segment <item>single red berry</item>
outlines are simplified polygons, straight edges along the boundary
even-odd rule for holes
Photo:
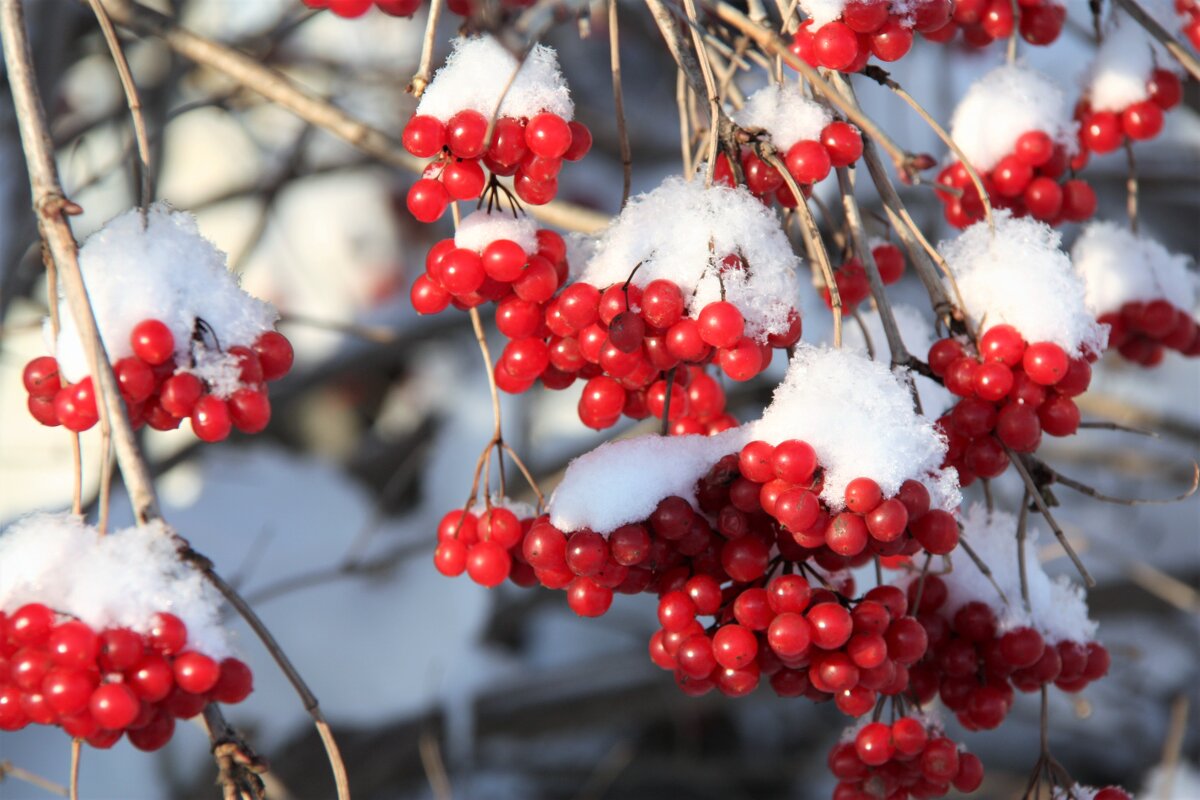
[[[790,147],[784,157],[784,163],[789,173],[798,184],[815,184],[827,177],[833,165],[829,150],[822,143],[812,140],[803,140]]]
[[[470,547],[468,552],[467,571],[472,580],[488,588],[493,588],[503,582],[508,576],[511,569],[512,561],[507,550],[495,542],[480,541]]]
[[[841,121],[834,121],[823,129],[820,136],[821,143],[827,150],[832,168],[848,166],[856,161],[862,156],[863,144],[861,136],[857,128],[849,123]]]
[[[1088,150],[1101,154],[1111,152],[1121,146],[1123,135],[1121,118],[1115,113],[1106,111],[1093,113],[1084,119],[1080,132],[1080,141]]]
[[[825,24],[815,32],[812,42],[812,52],[815,59],[821,66],[839,71],[850,66],[859,55],[859,43],[856,33],[846,25],[840,22],[834,21]]]
[[[252,672],[248,665],[236,658],[229,657],[222,660],[219,665],[219,677],[211,691],[212,699],[217,702],[229,704],[241,703],[253,691],[253,677]]]
[[[406,201],[407,207],[414,218],[423,223],[432,223],[442,216],[450,201],[450,197],[446,189],[440,181],[427,178],[423,178],[416,181],[409,190]]]
[[[23,382],[27,391],[31,396],[52,398],[61,388],[60,376],[56,359],[49,356],[36,357],[28,362],[23,372]]]
[[[1139,141],[1147,140],[1156,136],[1162,129],[1164,121],[1164,113],[1162,107],[1151,99],[1132,104],[1121,113],[1121,128],[1125,135],[1131,139]]]
[[[1046,342],[1039,342],[1030,345],[1024,353],[1022,363],[1025,373],[1035,382],[1044,386],[1052,386],[1065,376],[1069,367],[1069,360],[1063,349],[1054,343]]]
[[[140,708],[140,702],[132,690],[122,683],[107,683],[99,687],[91,694],[88,705],[90,713],[100,727],[112,730],[122,730],[132,723],[138,715]]]
[[[722,667],[729,669],[738,669],[753,662],[758,651],[758,642],[753,632],[747,628],[735,623],[722,626],[713,637],[712,647],[716,662]]]
[[[879,722],[872,722],[863,727],[855,737],[855,749],[861,761],[870,766],[881,766],[890,760],[895,751],[891,736],[891,729],[887,724]]]
[[[175,349],[175,340],[171,331],[163,322],[153,319],[148,319],[138,323],[133,329],[130,336],[131,346],[135,355],[143,361],[153,366],[165,363],[173,357]]]
[[[227,404],[230,419],[232,423],[239,431],[249,434],[257,433],[265,429],[270,419],[271,413],[271,407],[267,395],[263,392],[248,388],[243,388],[235,392],[230,398]]]
[[[190,417],[193,431],[197,437],[206,442],[218,442],[227,438],[232,429],[232,421],[228,404],[215,396],[210,394],[201,396],[195,404]]]
[[[60,666],[82,669],[94,668],[100,646],[100,639],[87,624],[76,620],[70,620],[57,625],[51,630],[45,645],[53,662]]]
[[[446,141],[446,132],[445,127],[440,120],[428,115],[415,115],[409,120],[404,129],[402,139],[405,149],[418,158],[429,158],[441,151]]]
[[[187,640],[187,627],[181,619],[173,614],[165,612],[158,612],[151,618],[149,630],[146,638],[151,648],[164,655],[172,655],[181,652]]]

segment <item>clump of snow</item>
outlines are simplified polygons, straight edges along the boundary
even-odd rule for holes
[[[220,597],[199,571],[179,559],[176,540],[161,521],[102,534],[75,515],[41,513],[25,517],[12,524],[0,538],[0,611],[11,612],[28,603],[37,602],[78,618],[96,631],[112,627],[126,627],[145,635],[155,612],[170,612],[184,621],[188,631],[188,648],[219,659],[231,653],[219,616]]]
[[[856,322],[847,322],[843,334],[845,347],[867,354],[867,336],[874,351],[874,361],[890,365],[891,355],[880,315],[876,309],[860,309],[858,317],[866,327],[866,335]],[[923,358],[936,339],[932,323],[925,313],[910,305],[897,303],[891,306],[902,341],[909,352]],[[911,373],[920,397],[922,410],[925,415],[936,419],[942,410],[951,407],[957,399],[937,381],[916,373]]]
[[[651,435],[605,443],[571,462],[548,504],[551,524],[566,532],[587,528],[600,533],[608,533],[623,525],[643,521],[649,517],[660,501],[670,496],[680,496],[695,504],[696,484],[720,458],[740,450],[747,440],[744,429],[736,428],[713,436],[695,435],[665,437]]]
[[[79,253],[80,267],[106,351],[112,362],[133,354],[129,334],[142,320],[157,319],[168,325],[175,339],[177,362],[189,352],[198,319],[208,324],[225,350],[232,345],[252,345],[262,332],[272,329],[278,316],[274,308],[241,290],[237,277],[227,269],[226,255],[200,234],[194,216],[160,203],[148,209],[145,228],[140,210],[134,209],[115,217],[85,242]],[[75,322],[65,298],[59,298],[61,328],[56,350],[61,372],[72,383],[88,375],[88,362]]]
[[[1052,800],[1094,800],[1100,789],[1076,783],[1069,787],[1064,787],[1054,786],[1052,794]]]
[[[1160,765],[1153,768],[1146,777],[1142,796],[1156,800],[1192,800],[1200,796],[1200,772],[1195,765],[1182,759],[1171,767]]]
[[[744,188],[705,187],[702,180],[670,177],[654,190],[634,198],[602,236],[580,279],[602,289],[631,278],[634,285],[643,286],[658,278],[676,282],[687,301],[687,313],[694,318],[706,304],[723,299],[737,306],[746,320],[746,334],[763,342],[768,334],[785,332],[789,326],[789,313],[797,306],[799,289],[796,274],[800,264],[776,216]],[[732,253],[742,256],[748,268],[720,270],[721,260]]]
[[[805,96],[799,83],[788,83],[781,86],[771,84],[757,91],[748,98],[744,106],[733,115],[733,121],[742,128],[762,128],[769,132],[773,144],[782,151],[803,140],[819,140],[821,132],[832,120],[832,112]]]
[[[1184,74],[1183,68],[1145,28],[1131,18],[1118,7],[1114,6],[1105,27],[1104,38],[1097,50],[1087,74],[1085,91],[1093,110],[1119,112],[1130,105],[1148,99],[1147,83],[1156,67]],[[1179,19],[1170,0],[1142,0],[1141,6],[1167,30],[1179,28]]]
[[[490,497],[488,503],[481,499],[470,507],[469,511],[477,516],[487,511],[489,506],[493,508],[502,508],[512,512],[519,520],[530,519],[538,516],[536,509],[531,504],[511,499],[499,493],[493,493]]]
[[[1014,326],[1028,342],[1054,342],[1073,356],[1085,350],[1102,351],[1107,339],[1107,327],[1098,324],[1086,305],[1083,279],[1075,272],[1067,255],[1060,249],[1061,234],[1045,224],[1028,218],[1015,218],[1008,211],[996,210],[994,236],[985,220],[970,226],[954,239],[941,242],[938,247],[953,274],[967,312],[974,323],[988,328],[1003,323]],[[950,296],[955,297],[953,288],[948,286]]]
[[[907,478],[918,480],[928,487],[934,508],[954,509],[961,501],[956,470],[940,468],[947,444],[929,420],[916,414],[905,382],[886,366],[849,350],[803,347],[796,351],[783,381],[760,420],[748,425],[750,438],[776,443],[795,438],[811,444],[825,473],[821,498],[831,509],[843,508],[845,486],[855,478],[867,477],[877,481],[885,496],[893,496]]]
[[[800,7],[809,18],[813,20],[813,31],[825,24],[840,18],[848,0],[799,0]]]
[[[489,211],[482,209],[471,213],[462,219],[454,236],[455,246],[481,253],[492,242],[505,239],[515,242],[528,256],[537,252],[537,224],[530,218],[523,215],[516,218],[499,210]]]
[[[1188,257],[1172,253],[1157,241],[1134,234],[1124,227],[1111,222],[1094,222],[1085,227],[1072,249],[1071,257],[1076,270],[1085,282],[1087,307],[1096,315],[1116,311],[1127,302],[1167,299],[1176,306],[1191,311],[1197,304],[1198,276],[1188,268]]]
[[[492,115],[527,118],[546,111],[569,121],[573,118],[574,107],[566,82],[559,69],[556,51],[543,45],[535,45],[522,64],[492,36],[484,36],[454,39],[453,49],[444,66],[439,69],[422,95],[415,113],[434,117],[444,122],[461,110],[473,110],[491,119]]]
[[[1081,642],[1093,641],[1098,625],[1090,619],[1083,591],[1063,576],[1052,579],[1043,569],[1037,555],[1038,529],[1028,523],[1024,554],[1029,595],[1029,609],[1025,608],[1022,598],[1017,545],[1017,517],[1002,511],[988,512],[983,505],[975,503],[961,519],[963,538],[992,572],[992,578],[1004,593],[1007,603],[998,594],[996,588],[963,551],[957,550],[951,554],[952,570],[941,577],[949,592],[944,609],[952,614],[968,602],[983,602],[996,612],[999,631],[1004,632],[1023,626],[1035,627],[1051,644],[1066,640]]]
[[[1024,65],[1014,64],[997,67],[973,84],[956,109],[952,118],[950,136],[977,170],[987,173],[1005,156],[1013,152],[1018,138],[1024,133],[1035,130],[1043,131],[1070,153],[1077,150],[1076,125],[1072,118],[1072,109],[1061,89],[1046,76]]]

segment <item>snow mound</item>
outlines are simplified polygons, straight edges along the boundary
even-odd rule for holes
[[[601,533],[608,533],[623,525],[642,521],[648,518],[661,500],[676,494],[694,503],[696,484],[716,462],[726,455],[737,452],[748,440],[743,429],[737,428],[712,436],[696,435],[666,437],[651,435],[605,443],[571,462],[548,504],[551,523],[565,533],[586,528]]]
[[[416,110],[417,114],[431,116],[445,122],[460,110],[473,110],[490,119],[494,115],[527,119],[541,112],[549,112],[569,121],[573,118],[574,107],[566,82],[559,69],[556,51],[543,45],[535,45],[522,64],[493,37],[485,35],[453,40],[453,49],[446,62],[435,74],[422,96]]]
[[[780,150],[784,152],[798,142],[806,140],[819,140],[821,132],[833,119],[829,110],[806,97],[798,83],[788,83],[781,86],[771,84],[757,91],[748,98],[744,106],[734,114],[733,121],[742,128],[762,128],[769,132],[773,144]]]
[[[941,577],[948,591],[945,609],[952,614],[968,602],[982,602],[994,610],[1002,633],[1023,626],[1034,627],[1050,643],[1065,641],[1087,642],[1094,640],[1098,625],[1089,618],[1083,590],[1062,576],[1052,579],[1044,570],[1037,556],[1038,530],[1031,524],[1027,525],[1025,556],[1030,609],[1023,605],[1016,543],[1017,517],[1002,511],[988,512],[983,505],[975,503],[962,518],[963,538],[992,572],[992,576],[1008,600],[1007,606],[990,581],[961,549],[951,554],[952,570]]]
[[[1181,75],[1185,74],[1181,65],[1139,24],[1115,6],[1106,24],[1103,41],[1097,50],[1087,74],[1086,92],[1093,110],[1119,112],[1131,105],[1149,98],[1147,84],[1156,68],[1163,68]],[[1175,12],[1171,0],[1142,0],[1140,6],[1168,30],[1180,28],[1180,17]]]
[[[975,324],[988,328],[1003,323],[1014,326],[1028,342],[1054,342],[1073,356],[1085,350],[1102,351],[1107,339],[1107,327],[1098,324],[1086,305],[1083,279],[1075,272],[1067,255],[1060,249],[1061,235],[1046,224],[1027,218],[1014,218],[1008,211],[996,210],[994,237],[985,220],[970,226],[954,239],[941,242],[938,247],[954,275],[967,312]],[[947,289],[954,298],[952,286]]]
[[[809,18],[813,20],[813,31],[827,23],[840,18],[848,0],[799,0],[800,7]]]
[[[241,290],[237,277],[227,269],[226,255],[200,234],[195,217],[160,203],[149,208],[145,228],[140,210],[134,209],[115,217],[85,242],[79,253],[79,264],[104,345],[111,362],[133,354],[129,337],[134,327],[145,319],[158,319],[170,328],[176,344],[176,361],[189,352],[198,320],[204,320],[226,350],[233,345],[251,346],[261,333],[272,329],[278,316],[274,308]],[[61,373],[73,383],[89,374],[87,358],[74,318],[64,297],[59,298],[61,328],[56,351]],[[212,364],[197,364],[197,371],[212,370],[219,379],[221,353],[212,353]],[[219,380],[212,391],[221,397]]]
[[[514,242],[528,255],[535,254],[538,248],[536,235],[537,225],[533,220],[525,216],[515,218],[511,215],[497,210],[492,211],[478,210],[462,218],[454,237],[455,245],[460,248],[468,249],[480,253],[490,244],[495,241],[506,239]]]
[[[594,254],[583,271],[580,279],[602,289],[630,278],[639,288],[658,278],[675,282],[688,300],[687,313],[694,318],[706,304],[723,299],[737,306],[745,319],[746,335],[763,342],[770,333],[782,334],[789,328],[789,315],[798,303],[799,285],[795,274],[801,265],[775,215],[744,188],[705,187],[699,178],[689,182],[679,177],[670,177],[654,190],[633,199],[601,237]],[[730,254],[741,254],[748,268],[720,271],[720,261]]]
[[[1052,800],[1093,800],[1101,789],[1077,783],[1067,788],[1057,786],[1053,788],[1053,791],[1051,796]]]
[[[1046,76],[1026,66],[1018,64],[998,67],[973,84],[955,110],[951,123],[950,135],[975,168],[982,172],[989,172],[1005,156],[1013,152],[1018,138],[1024,133],[1035,130],[1042,130],[1071,154],[1077,150],[1076,125],[1072,118],[1072,110],[1063,91]]]
[[[538,516],[537,511],[533,505],[524,502],[513,500],[499,493],[493,493],[490,497],[490,507],[495,508],[502,508],[511,512],[520,520],[531,519]],[[469,508],[469,512],[478,516],[488,511],[488,503],[483,500],[478,500]]]
[[[162,522],[114,531],[103,535],[74,515],[39,513],[17,520],[0,537],[0,611],[11,612],[29,602],[40,602],[63,614],[75,616],[96,631],[112,627],[126,627],[145,635],[155,612],[169,612],[180,618],[188,628],[188,648],[220,660],[232,653],[218,612],[222,599],[199,571],[179,559],[176,540]]]
[[[1159,800],[1189,800],[1200,796],[1200,770],[1192,763],[1186,760],[1181,760],[1175,764],[1173,768],[1161,764],[1152,768],[1145,778],[1144,788],[1140,794],[1144,797]]]
[[[926,354],[937,339],[931,322],[927,316],[914,306],[898,303],[891,306],[899,332],[907,350],[911,353],[921,355]],[[935,419],[940,415],[940,411],[953,405],[957,399],[938,382],[914,372],[912,377],[918,390],[924,414]],[[861,309],[858,317],[864,324],[874,351],[874,360],[884,364],[890,364],[891,355],[880,315],[876,309]],[[864,355],[868,352],[867,339],[859,325],[854,322],[848,322],[844,328],[844,346]]]
[[[1187,256],[1172,253],[1155,240],[1139,236],[1112,222],[1095,222],[1085,227],[1072,249],[1072,259],[1077,272],[1085,282],[1087,307],[1097,315],[1116,311],[1127,302],[1167,299],[1175,306],[1191,311],[1196,307],[1199,281],[1196,274],[1189,270]]]
[[[879,484],[885,496],[893,496],[907,478],[922,481],[930,491],[933,507],[951,510],[962,502],[955,470],[940,468],[947,444],[929,420],[916,414],[906,385],[886,365],[868,360],[864,355],[852,351],[802,346],[794,355],[784,380],[760,420],[748,425],[750,437],[775,444],[788,439],[801,439],[812,446],[825,473],[821,498],[831,509],[843,508],[845,487],[854,478],[869,477]]]

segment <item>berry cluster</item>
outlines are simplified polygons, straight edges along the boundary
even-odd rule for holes
[[[305,6],[312,9],[327,9],[338,17],[347,18],[357,18],[363,16],[374,6],[387,15],[398,17],[411,17],[420,7],[422,0],[302,0]],[[447,4],[454,11],[454,2]]]
[[[947,338],[936,341],[929,352],[929,368],[960,401],[936,422],[949,441],[945,464],[957,468],[961,485],[967,486],[977,478],[998,477],[1010,463],[1005,447],[1019,453],[1031,453],[1039,447],[1043,433],[1059,437],[1075,434],[1080,422],[1080,412],[1073,399],[1087,389],[1091,379],[1090,357],[1069,358],[1062,348],[1051,342],[1026,343],[1020,333],[1010,325],[1000,324],[987,329],[979,339],[979,353],[972,353],[959,339]]]
[[[884,62],[894,62],[906,55],[912,47],[914,31],[928,35],[945,27],[950,21],[954,5],[951,0],[920,0],[908,4],[886,0],[851,0],[844,7],[840,18],[815,27],[812,20],[802,23],[795,33],[790,48],[795,55],[811,65],[849,73],[862,71],[872,55]]]
[[[761,342],[746,335],[744,317],[737,306],[723,299],[706,304],[694,317],[686,315],[687,299],[677,283],[661,278],[640,287],[628,281],[601,289],[582,281],[570,285],[547,307],[546,322],[552,336],[549,341],[549,367],[568,376],[579,375],[588,379],[579,403],[579,415],[584,424],[597,430],[613,426],[623,413],[635,419],[666,416],[671,423],[691,417],[702,423],[721,420],[720,430],[733,424],[724,411],[723,393],[719,399],[701,368],[715,362],[731,380],[746,381],[761,373],[771,362],[773,348],[789,348],[801,338],[800,314],[793,312],[789,329],[782,334],[765,336]],[[720,264],[723,271],[750,269],[739,255],[727,255]],[[497,375],[509,357],[511,344],[497,364]],[[691,383],[700,382],[694,404]],[[688,391],[675,391],[672,381]]]
[[[592,137],[586,126],[576,121],[567,121],[555,114],[546,112],[527,118],[501,117],[496,120],[490,141],[485,141],[490,123],[485,115],[472,109],[462,109],[444,122],[430,115],[415,115],[405,126],[402,139],[404,147],[417,158],[433,158],[408,193],[407,206],[415,218],[426,224],[441,218],[450,202],[475,200],[481,197],[488,183],[484,167],[492,174],[491,190],[507,192],[495,180],[496,176],[512,177],[515,195],[530,205],[542,205],[553,199],[558,190],[557,177],[564,161],[579,161],[591,149]]]
[[[828,766],[839,783],[833,794],[833,800],[869,800],[873,798],[913,797],[922,798],[943,797],[952,787],[963,794],[973,792],[982,784],[984,766],[978,757],[966,751],[936,728],[914,717],[902,717],[891,723],[871,722],[859,729],[851,740],[838,743],[828,755]]]
[[[436,569],[447,577],[457,577],[465,572],[476,582],[491,589],[510,577],[520,585],[534,585],[528,580],[533,575],[520,553],[524,537],[534,523],[531,517],[522,518],[507,507],[489,506],[477,514],[471,511],[453,511],[446,514],[438,525],[438,545],[433,556]]]
[[[870,297],[870,287],[865,268],[857,258],[852,257],[835,270],[834,276],[843,313],[852,313],[857,305]],[[906,264],[902,251],[894,244],[887,242],[881,242],[872,247],[872,256],[880,273],[880,277],[884,285],[891,285],[899,281],[903,276]],[[827,307],[832,308],[832,295],[827,287],[821,291],[823,299]]]
[[[795,142],[780,148],[780,156],[788,173],[806,198],[810,193],[812,185],[824,180],[833,169],[851,165],[861,157],[863,150],[862,137],[857,128],[848,122],[835,120],[824,127],[818,140],[808,139]],[[784,208],[796,208],[797,200],[784,178],[776,168],[759,157],[751,147],[742,149],[741,165],[745,185],[753,195],[768,204],[774,199]],[[728,158],[723,154],[719,154],[714,173],[714,181],[729,186],[736,186],[735,177]]]
[[[1052,225],[1086,220],[1094,214],[1097,204],[1095,193],[1089,184],[1079,178],[1069,178],[1061,182],[1073,165],[1063,145],[1056,143],[1045,131],[1033,130],[1020,135],[1015,144],[1013,151],[1000,160],[990,172],[979,174],[993,208],[1011,210],[1015,217],[1029,216]],[[961,194],[938,191],[937,196],[943,201],[945,218],[952,226],[962,229],[984,218],[985,212],[982,200],[966,168],[961,162],[955,161],[939,173],[936,183],[958,189]]]
[[[1164,113],[1178,105],[1182,98],[1182,85],[1179,77],[1169,70],[1155,69],[1146,85],[1147,99],[1135,102],[1120,110],[1094,110],[1085,98],[1075,109],[1075,117],[1079,124],[1079,141],[1083,159],[1090,153],[1103,154],[1113,152],[1122,146],[1126,141],[1144,141],[1152,139],[1160,133],[1164,124]]]
[[[952,18],[946,25],[934,31],[924,33],[925,38],[941,43],[950,42],[961,29],[963,39],[970,47],[985,47],[994,41],[1008,39],[1015,31],[1028,43],[1041,46],[1052,44],[1059,36],[1066,20],[1066,6],[1052,0],[1019,0],[1015,4],[1010,0],[955,0]]]
[[[207,443],[224,440],[235,427],[246,434],[263,431],[271,417],[266,383],[281,378],[290,370],[294,354],[288,339],[276,331],[265,331],[250,347],[235,345],[217,354],[237,371],[235,380],[213,384],[191,371],[198,353],[211,358],[203,333],[207,328],[198,321],[191,354],[183,359],[177,358],[175,337],[166,324],[153,318],[137,323],[129,337],[133,355],[118,360],[112,368],[134,428],[147,424],[158,431],[176,429],[184,418],[190,419],[195,435]],[[45,356],[32,359],[24,368],[23,379],[28,395],[27,406],[32,416],[45,426],[62,426],[74,432],[86,431],[98,422],[97,396],[90,375],[73,384],[62,381],[56,358]]]
[[[935,555],[951,553],[958,541],[958,528],[953,516],[947,512],[930,508],[930,492],[917,480],[907,480],[894,497],[885,498],[877,482],[864,476],[848,482],[844,495],[845,508],[836,512],[820,500],[820,469],[813,448],[801,440],[787,440],[776,445],[754,440],[743,447],[737,458],[737,475],[728,488],[730,512],[721,509],[723,523],[726,515],[738,519],[763,511],[780,525],[800,548],[819,551],[824,548],[842,558],[854,558],[865,554],[888,556],[911,554],[922,548]]]
[[[947,587],[936,575],[926,575],[923,580],[914,580],[908,588],[911,603],[920,592],[918,617],[929,639],[927,655],[911,672],[911,686],[918,701],[925,704],[937,696],[967,730],[991,730],[1001,725],[1013,704],[1014,690],[1033,692],[1051,683],[1066,692],[1077,692],[1108,673],[1110,658],[1106,649],[1097,642],[1060,641],[1052,644],[1034,627],[1021,626],[1002,633],[995,613],[987,604],[973,600],[956,609],[947,608]]]
[[[164,746],[173,735],[176,719],[194,717],[210,702],[239,703],[253,691],[250,667],[235,658],[216,659],[187,648],[189,634],[183,621],[169,613],[155,614],[144,635],[125,628],[110,628],[97,632],[81,621],[63,617],[44,604],[30,603],[0,616],[0,730],[16,731],[31,723],[56,726],[98,748],[110,748],[125,735],[136,748],[150,752]]]
[[[1175,350],[1188,357],[1200,357],[1200,328],[1193,316],[1164,298],[1146,302],[1127,302],[1117,311],[1099,316],[1098,322],[1110,325],[1109,348],[1115,348],[1125,359],[1146,367],[1152,367],[1161,363],[1167,349]]]

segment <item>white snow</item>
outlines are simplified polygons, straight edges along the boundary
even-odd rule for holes
[[[813,20],[813,32],[828,22],[836,20],[841,16],[848,0],[799,0],[799,5],[806,15]]]
[[[1112,17],[1103,42],[1097,50],[1090,71],[1087,91],[1093,110],[1120,112],[1128,106],[1148,98],[1147,83],[1155,67],[1154,54],[1151,37],[1138,25],[1122,15]]]
[[[1192,800],[1200,795],[1200,772],[1194,764],[1186,760],[1180,760],[1170,768],[1160,764],[1152,769],[1146,777],[1142,796],[1154,800]]]
[[[869,477],[879,484],[885,496],[893,496],[906,479],[920,480],[929,488],[933,507],[951,510],[961,502],[956,470],[940,468],[947,446],[929,420],[916,414],[907,387],[886,365],[868,360],[864,355],[853,351],[805,346],[797,350],[787,372],[760,421],[748,424],[750,438],[776,443],[795,438],[811,444],[825,473],[821,498],[831,509],[842,509],[846,484],[858,477]]]
[[[40,513],[25,517],[12,524],[0,537],[0,610],[9,612],[34,601],[79,618],[97,632],[110,627],[127,627],[141,634],[147,633],[154,613],[170,612],[186,623],[189,648],[219,659],[231,654],[225,630],[219,623],[220,597],[199,571],[179,560],[176,540],[162,522],[112,531],[105,535],[73,515]]]
[[[921,358],[925,357],[936,338],[933,326],[928,316],[913,306],[895,302],[891,307],[901,338],[909,352]],[[938,382],[916,373],[912,373],[921,401],[923,414],[932,418],[939,416],[941,410],[953,405],[957,399]],[[864,323],[874,351],[874,361],[890,365],[891,354],[878,310],[860,308],[858,318]],[[857,321],[847,320],[843,329],[843,345],[865,355],[867,351],[867,340]]]
[[[469,214],[462,219],[455,233],[454,240],[457,247],[471,250],[480,253],[490,244],[499,240],[510,240],[517,244],[528,256],[537,252],[537,226],[535,221],[525,215],[515,218],[510,214],[498,210],[490,211],[482,209]]]
[[[769,333],[784,333],[789,325],[788,316],[800,300],[796,272],[801,265],[775,215],[744,188],[706,187],[699,177],[689,182],[680,177],[669,177],[656,189],[633,199],[603,234],[580,279],[602,289],[628,279],[637,265],[631,281],[641,287],[656,279],[669,279],[678,285],[687,301],[687,315],[694,317],[710,302],[725,299],[738,307],[746,321],[746,335],[763,341]],[[729,254],[741,254],[749,268],[719,272],[720,261]]]
[[[489,499],[491,508],[502,508],[512,512],[520,520],[531,519],[538,516],[537,510],[531,504],[511,499],[498,492],[491,494]],[[468,510],[477,516],[488,510],[488,503],[479,498]]]
[[[250,346],[264,330],[271,330],[278,315],[274,308],[244,292],[226,265],[226,255],[200,234],[194,217],[160,202],[148,209],[147,226],[143,228],[141,212],[136,208],[117,216],[86,241],[79,253],[79,265],[110,362],[131,355],[130,334],[136,325],[146,319],[159,319],[171,329],[176,345],[176,360],[188,353],[197,319],[203,319],[215,332],[223,349],[236,345]],[[61,329],[56,350],[61,372],[69,381],[78,381],[89,373],[86,355],[73,316],[64,297],[59,298]]]
[[[1000,66],[988,73],[972,85],[954,112],[950,130],[951,137],[977,170],[987,173],[1005,156],[1013,152],[1017,139],[1026,132],[1040,129],[1073,154],[1077,149],[1076,124],[1072,118],[1072,110],[1062,90],[1045,75],[1021,64]]]
[[[1060,249],[1061,234],[1047,225],[1029,218],[1014,218],[1008,211],[998,210],[994,212],[995,232],[993,236],[985,220],[970,226],[954,239],[941,242],[938,247],[954,275],[967,312],[975,325],[990,327],[1003,323],[1013,325],[1028,342],[1054,342],[1072,355],[1078,355],[1083,349],[1102,350],[1107,338],[1107,327],[1098,324],[1086,305],[1083,279],[1073,270],[1069,257]],[[948,286],[949,296],[954,297],[953,287]]]
[[[1094,222],[1084,228],[1072,249],[1071,257],[1077,272],[1085,282],[1087,307],[1097,315],[1118,310],[1126,302],[1166,299],[1179,308],[1191,311],[1196,307],[1200,278],[1188,266],[1189,259],[1184,255],[1172,253],[1155,240],[1134,234],[1125,227],[1112,222]]]
[[[798,142],[805,140],[819,140],[821,132],[833,119],[829,110],[806,97],[798,82],[781,85],[770,84],[751,95],[746,101],[745,105],[733,115],[733,122],[744,128],[763,128],[769,132],[772,142],[778,149],[784,152]]]
[[[1054,787],[1052,794],[1052,800],[1093,800],[1099,791],[1097,788],[1077,783],[1068,788],[1058,787]]]
[[[1067,640],[1083,643],[1094,640],[1098,624],[1090,619],[1083,591],[1062,575],[1052,579],[1044,570],[1038,557],[1038,529],[1029,520],[1024,552],[1030,604],[1028,611],[1023,604],[1016,541],[1018,519],[1014,515],[998,510],[990,514],[982,504],[974,503],[961,520],[963,538],[990,569],[995,582],[1004,593],[1007,603],[998,594],[996,588],[960,548],[951,554],[952,570],[941,577],[949,593],[944,609],[952,614],[968,602],[979,601],[995,610],[1001,633],[1023,626],[1034,627],[1051,643]]]
[[[573,118],[574,107],[566,82],[559,69],[556,51],[543,45],[535,45],[522,64],[493,37],[485,35],[480,37],[458,38],[453,41],[453,49],[444,66],[437,71],[421,98],[415,113],[432,116],[444,122],[461,110],[474,110],[490,119],[494,115],[527,118],[543,112],[553,113],[568,121]]]
[[[605,443],[571,461],[548,505],[551,524],[566,532],[587,528],[606,534],[623,525],[642,521],[648,518],[662,499],[676,495],[695,503],[695,485],[721,457],[739,451],[748,439],[744,428],[735,428],[713,436],[695,435],[665,437],[651,435]]]

